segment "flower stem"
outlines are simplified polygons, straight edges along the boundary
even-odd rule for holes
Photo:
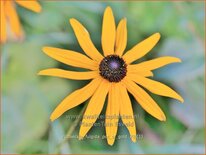
[[[63,145],[69,140],[69,138],[72,134],[80,121],[87,106],[86,103],[85,105],[82,109],[79,114],[79,117],[77,117],[72,125],[67,132],[66,136],[62,142],[57,146],[57,149],[60,150]]]
[[[82,109],[79,115],[80,116],[76,118],[73,124],[69,129],[66,135],[65,140],[67,140],[72,134],[80,121],[86,108],[86,104]]]

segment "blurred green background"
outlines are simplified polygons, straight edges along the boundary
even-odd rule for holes
[[[1,47],[1,90],[1,101],[2,105],[1,114],[1,153],[102,153],[201,153],[205,153],[205,126],[204,122],[205,106],[205,57],[204,53],[205,35],[205,17],[204,2],[96,2],[40,1],[43,10],[39,15],[20,7],[17,8],[26,36],[25,40],[21,42],[8,42]],[[132,98],[134,111],[139,116],[136,120],[137,131],[140,137],[136,143],[132,143],[130,139],[117,139],[113,146],[108,146],[105,139],[85,139],[81,141],[74,139],[70,139],[62,144],[68,130],[73,127],[75,120],[67,119],[65,115],[76,115],[80,113],[83,105],[78,106],[67,112],[55,122],[50,122],[49,117],[54,108],[69,94],[90,81],[76,81],[52,77],[43,77],[37,76],[38,71],[48,68],[55,67],[76,70],[78,69],[66,66],[46,56],[41,50],[43,46],[50,46],[74,50],[82,52],[68,22],[70,18],[75,18],[82,22],[91,34],[91,37],[98,49],[101,51],[101,44],[100,46],[102,15],[106,6],[111,6],[117,22],[123,17],[127,17],[128,33],[128,49],[148,36],[156,32],[160,32],[162,36],[158,44],[144,59],[151,59],[156,57],[169,55],[181,58],[183,62],[180,64],[172,64],[156,71],[154,78],[167,84],[179,92],[185,100],[184,105],[172,99],[151,95],[165,112],[167,117],[167,122],[160,122],[146,113]],[[94,127],[89,133],[89,135],[105,135],[105,129],[101,127]],[[129,134],[125,127],[119,127],[118,135]],[[77,126],[72,134],[77,135],[79,130],[79,126]]]

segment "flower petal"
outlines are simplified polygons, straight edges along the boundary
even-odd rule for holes
[[[156,33],[146,39],[139,43],[126,53],[125,54],[123,57],[125,61],[126,61],[128,65],[129,64],[138,59],[142,57],[146,54],[156,45],[160,38],[160,34],[158,33]]]
[[[129,78],[138,84],[144,87],[153,93],[159,95],[173,98],[178,100],[182,102],[184,101],[182,97],[177,93],[169,87],[157,81],[152,80],[147,78],[136,75],[130,75]]]
[[[38,74],[38,75],[42,75],[53,76],[64,78],[78,80],[86,80],[90,79],[97,78],[99,75],[98,71],[94,71],[80,72],[70,71],[54,68],[50,69],[48,69],[40,71]]]
[[[124,83],[128,90],[134,97],[136,100],[142,107],[146,111],[151,115],[156,118],[160,120],[161,121],[165,121],[166,119],[166,118],[163,112],[153,99],[140,87],[132,81],[125,78],[124,81]]]
[[[23,34],[21,27],[21,25],[16,11],[14,6],[13,2],[9,1],[6,1],[5,4],[6,16],[11,26],[12,31],[17,37],[21,37]]]
[[[70,19],[70,23],[73,29],[79,43],[81,47],[88,56],[94,60],[100,61],[104,58],[103,57],[96,48],[92,42],[90,36],[88,32],[80,22],[79,22],[75,19]]]
[[[86,110],[84,114],[82,122],[79,133],[79,139],[82,139],[87,133],[93,125],[95,122],[97,118],[101,112],[102,109],[106,98],[106,96],[108,92],[110,87],[110,83],[108,81],[104,80],[103,80],[99,87],[98,87],[96,91],[90,100]]]
[[[146,77],[150,77],[154,75],[153,74],[152,71],[148,70],[136,70],[132,67],[129,66],[133,66],[132,65],[128,65],[127,68],[127,72],[128,70],[127,75],[133,74],[131,75],[135,74]]]
[[[42,9],[39,3],[35,0],[28,0],[30,1],[22,0],[15,0],[16,2],[17,3],[23,7],[30,10],[38,13],[41,12],[41,8]]]
[[[70,109],[76,106],[77,106],[85,101],[90,97],[91,97],[101,82],[102,80],[102,78],[97,78],[93,80],[89,83],[89,84],[82,88],[77,90],[72,93],[61,102],[56,108],[51,115],[50,118],[53,121],[59,117],[65,112]]]
[[[0,10],[1,16],[0,14],[1,18],[1,31],[0,29],[1,36],[0,34],[1,39],[0,42],[4,43],[5,42],[7,38],[6,33],[6,22],[5,9],[5,5],[4,7],[5,3],[4,1],[0,1],[1,9]]]
[[[119,105],[120,99],[119,101],[120,96],[119,87],[119,83],[112,83],[111,86],[110,91],[109,89],[108,102],[106,111],[105,124],[107,139],[107,141],[109,145],[113,145],[114,143],[117,132],[118,127],[119,115]]]
[[[127,27],[126,22],[127,24],[126,18],[124,19],[122,19],[118,25],[117,30],[116,37],[115,52],[117,55],[122,56],[123,53],[126,47],[127,43]]]
[[[70,65],[76,67],[84,68],[93,70],[97,70],[98,68],[98,64],[97,62],[90,59],[84,55],[80,54],[80,53],[69,50],[62,49],[50,47],[44,47],[43,50],[47,55],[59,61],[68,65]]]
[[[110,7],[107,7],[105,10],[103,18],[102,33],[102,45],[103,51],[105,56],[112,54],[114,54],[114,47],[115,43],[116,29],[115,22],[112,10]]]
[[[127,128],[130,134],[130,136],[133,142],[136,142],[136,128],[135,124],[133,111],[131,101],[128,94],[126,89],[125,87],[121,85],[120,89],[119,87],[121,99],[122,100],[118,103],[120,103],[120,115],[123,122]]]
[[[138,64],[130,65],[129,66],[130,70],[134,70],[132,71],[139,70],[137,71],[142,70],[153,70],[159,68],[168,64],[180,62],[182,61],[180,59],[175,57],[165,56],[166,57],[161,57],[154,59],[142,62]]]

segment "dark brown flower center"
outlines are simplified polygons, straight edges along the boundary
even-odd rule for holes
[[[117,55],[109,55],[105,57],[100,63],[99,67],[100,75],[104,78],[111,82],[118,82],[122,80],[126,75],[127,71],[127,66],[124,60]]]

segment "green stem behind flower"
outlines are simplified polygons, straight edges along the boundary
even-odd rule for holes
[[[57,146],[57,152],[59,152],[60,148],[68,141],[70,136],[71,136],[78,124],[82,118],[84,112],[87,106],[86,103],[80,112],[79,115],[79,117],[77,117],[72,125],[67,132],[66,136],[65,137],[61,143]]]

